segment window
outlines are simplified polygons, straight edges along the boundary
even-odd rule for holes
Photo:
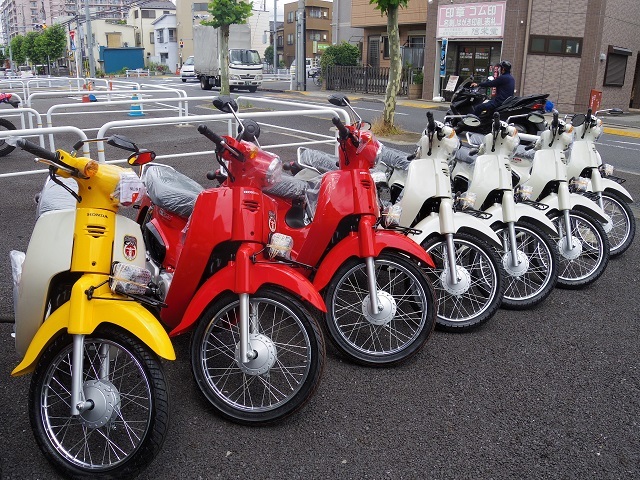
[[[287,22],[289,23],[293,23],[295,18],[294,16],[295,12],[294,11],[290,11],[289,13],[288,11]]]
[[[157,35],[158,43],[164,43],[164,30],[162,29],[158,30],[157,31]]]
[[[169,30],[168,28],[169,42],[176,42],[177,40],[176,29],[170,28]]]
[[[628,57],[632,55],[632,51],[625,48],[608,45],[609,46],[603,86],[618,86],[623,87],[626,73],[626,69]]]
[[[383,38],[382,36],[383,46],[383,58],[385,58],[386,59],[390,57],[389,48],[389,40],[388,36],[384,36]]]
[[[138,47],[142,46],[141,34],[140,32],[136,32],[135,35],[135,43],[136,47]]]
[[[139,12],[138,10],[134,10],[134,17],[135,19],[139,18]]]
[[[307,15],[311,18],[322,18],[322,9],[315,7],[309,7],[307,11]]]
[[[141,18],[154,19],[156,18],[156,14],[155,10],[142,10],[141,13]]]
[[[151,44],[154,44],[155,42],[155,32],[150,32],[149,35],[149,39]]]
[[[561,37],[539,36],[530,36],[529,53],[533,54],[550,55],[575,56],[580,56],[582,39],[580,38]]]
[[[208,8],[208,3],[194,3],[193,6],[193,11],[204,11],[206,12]]]
[[[277,47],[283,47],[284,42],[283,41],[283,36],[281,36],[279,35],[277,39]]]
[[[289,45],[293,45],[293,41],[294,35],[292,34],[287,34],[287,44]]]
[[[307,31],[309,40],[314,41],[320,41],[321,39],[322,34],[321,31],[309,30]]]

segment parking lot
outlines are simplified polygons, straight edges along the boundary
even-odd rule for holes
[[[391,369],[362,368],[344,361],[330,345],[322,384],[308,405],[288,421],[267,429],[236,426],[215,416],[193,382],[188,359],[188,334],[174,339],[178,361],[164,363],[170,387],[171,415],[168,438],[160,454],[140,478],[149,479],[269,478],[472,479],[496,478],[503,479],[619,479],[640,477],[640,327],[637,296],[640,283],[640,247],[637,240],[622,257],[611,261],[604,275],[592,286],[579,291],[557,290],[538,308],[520,312],[500,311],[484,327],[466,334],[434,333],[422,352],[407,364]],[[59,479],[41,454],[32,435],[27,409],[30,377],[10,378],[10,372],[19,361],[13,346],[11,282],[8,254],[11,249],[25,250],[36,218],[33,197],[44,183],[44,174],[0,178],[0,210],[2,218],[0,260],[0,479]],[[157,153],[173,157],[164,160],[208,187],[204,174],[214,166],[208,155],[177,156],[186,149],[203,152],[211,147],[192,125],[155,125],[117,130]],[[276,119],[263,121],[263,144],[291,144],[311,138],[306,131],[329,134],[330,120],[318,114],[279,120],[290,129],[285,133],[275,127]],[[91,113],[70,112],[55,121],[88,129],[88,137],[109,121],[130,119],[130,104],[110,111],[99,109]],[[35,168],[30,156],[17,150],[0,159],[0,174]],[[172,114],[164,106],[144,105],[145,118],[159,118]],[[620,174],[628,179],[625,185],[637,201],[640,196],[640,176]],[[196,101],[188,106],[191,115],[212,112],[210,102]],[[67,149],[77,140],[72,133],[56,135],[56,145]],[[245,101],[247,111],[261,111],[257,102]],[[60,99],[48,99],[37,108],[46,110]],[[294,146],[277,151],[284,158],[294,154]],[[216,121],[217,131],[223,133],[227,125]],[[115,158],[116,151],[106,149],[107,159]],[[390,145],[410,151],[411,144]]]

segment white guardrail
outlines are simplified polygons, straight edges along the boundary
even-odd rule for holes
[[[298,137],[304,137],[300,141],[262,146],[265,150],[273,150],[286,147],[326,144],[333,145],[337,155],[337,143],[334,135],[323,134],[313,131],[306,131],[282,126],[274,123],[277,119],[305,115],[320,115],[330,118],[338,115],[345,124],[350,121],[349,114],[343,109],[330,106],[325,106],[248,96],[239,96],[235,99],[241,107],[243,102],[254,103],[289,108],[285,110],[238,113],[239,118],[250,118],[256,120],[261,126],[291,133]],[[91,138],[87,134],[87,129],[71,126],[53,126],[53,119],[57,111],[65,107],[76,112],[67,112],[77,119],[78,110],[87,113],[98,106],[110,105],[115,106],[137,103],[157,103],[166,104],[187,102],[186,98],[181,95],[181,91],[175,91],[176,98],[168,98],[128,100],[108,100],[97,103],[74,103],[53,105],[46,113],[47,126],[0,131],[0,140],[12,136],[28,137],[39,136],[41,147],[45,147],[44,137],[48,135],[50,149],[55,151],[54,136],[61,133],[75,133],[82,139]],[[182,125],[213,121],[227,121],[227,133],[231,135],[237,130],[232,114],[216,113],[205,115],[186,115],[186,108],[182,109],[178,106],[173,108],[182,114],[178,116],[109,121],[100,127],[95,138],[103,138],[113,129],[147,128],[151,125]],[[157,155],[158,160],[213,154],[213,150],[201,151],[190,151],[189,145],[185,143],[183,152],[177,154]],[[38,125],[42,125],[41,115],[32,108],[14,109],[24,115],[32,115],[37,119]],[[31,170],[0,174],[0,178],[46,172],[46,170]],[[106,162],[103,142],[96,142],[97,152],[96,159],[101,162]],[[201,97],[189,97],[188,101],[211,101],[211,95]],[[126,158],[109,160],[109,163],[126,163]],[[84,144],[83,155],[90,155],[89,144]]]

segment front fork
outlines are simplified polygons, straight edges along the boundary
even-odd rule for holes
[[[256,358],[258,353],[252,348],[249,337],[251,328],[250,313],[250,300],[248,292],[239,294],[240,332],[240,358],[243,363],[247,363]]]
[[[515,227],[516,218],[515,207],[515,201],[512,189],[503,192],[502,200],[503,218],[508,227],[508,242],[511,258],[512,267],[518,266],[520,262],[518,256]]]

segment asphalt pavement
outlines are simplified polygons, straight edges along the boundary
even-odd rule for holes
[[[640,478],[640,332],[638,290],[640,283],[640,244],[636,241],[622,257],[611,260],[604,274],[594,285],[578,291],[556,289],[542,305],[528,311],[500,311],[480,329],[464,334],[435,332],[421,352],[409,363],[390,369],[362,368],[343,360],[330,345],[322,383],[308,405],[286,422],[267,428],[242,427],[217,418],[199,392],[190,372],[188,334],[174,339],[178,360],[164,363],[170,391],[170,420],[167,440],[157,458],[139,478],[144,480],[261,478],[268,479],[516,479],[618,480]],[[11,337],[12,323],[6,321],[0,324],[0,478],[13,480],[60,479],[38,450],[29,424],[28,403],[30,376],[11,378],[9,373],[19,361]],[[1,181],[0,276],[1,280],[0,317],[11,316],[10,277],[7,258],[9,250],[26,248],[34,220],[33,194],[42,183],[42,178],[18,177]],[[179,151],[183,142],[194,142],[197,135],[189,129],[175,127],[173,137],[158,129],[148,128],[149,144]],[[625,186],[637,200],[640,196],[640,175],[626,175]],[[195,178],[202,178],[202,165],[183,161],[176,164]],[[411,100],[432,109],[429,102]],[[327,92],[318,91],[313,94],[326,98]]]

